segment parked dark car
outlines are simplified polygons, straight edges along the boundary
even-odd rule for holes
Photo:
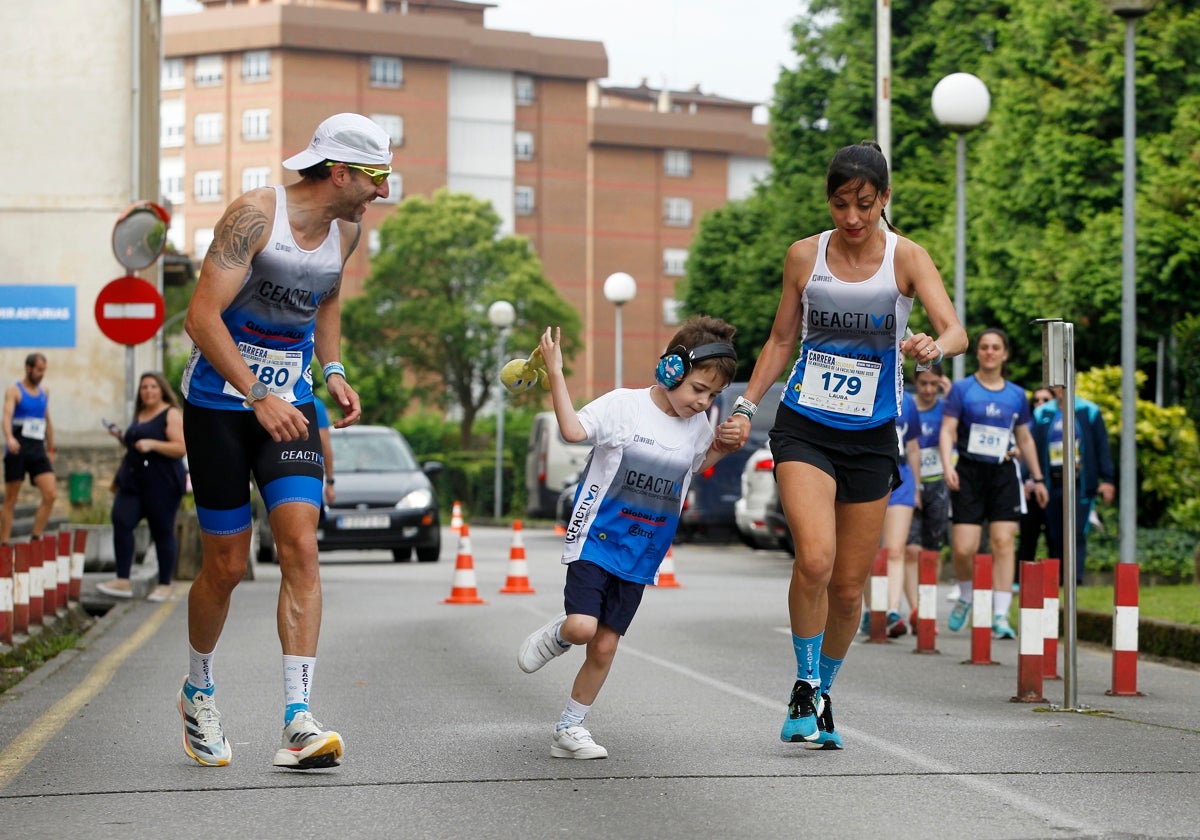
[[[319,550],[391,550],[395,561],[410,561],[414,548],[418,562],[436,562],[440,559],[441,543],[439,508],[432,480],[443,468],[442,462],[432,461],[419,465],[408,443],[398,431],[386,426],[355,425],[342,429],[330,429],[334,455],[336,499],[334,504],[325,508],[323,520],[318,529]],[[275,552],[267,518],[261,515],[259,522],[257,555],[260,562],[276,562]]]
[[[693,476],[685,502],[676,539],[681,542],[702,537],[734,539],[737,535],[735,504],[742,494],[741,482],[744,465],[752,454],[767,442],[769,430],[773,426],[783,387],[783,383],[774,383],[759,401],[747,443],[737,451],[726,455],[706,471]],[[708,412],[714,426],[728,417],[732,411],[734,401],[745,392],[747,382],[736,382],[730,384],[714,401]]]

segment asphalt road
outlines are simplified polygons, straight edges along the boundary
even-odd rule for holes
[[[561,607],[560,540],[547,530],[523,532],[534,595],[499,594],[507,576],[511,531],[472,527],[472,554],[482,605],[448,605],[456,542],[451,534],[439,564],[394,564],[385,553],[323,555],[325,614],[314,692],[314,713],[347,741],[341,768],[301,773],[271,767],[282,722],[282,691],[275,615],[278,569],[262,565],[237,591],[215,666],[219,705],[235,757],[227,768],[199,768],[182,751],[175,695],[187,665],[186,602],[121,604],[97,623],[82,648],[47,665],[0,699],[0,836],[16,838],[376,838],[970,838],[1197,837],[1200,828],[1200,671],[1142,661],[1138,697],[1109,697],[1111,654],[1091,648],[1079,652],[1078,699],[1088,714],[1009,702],[1016,689],[1016,643],[993,643],[998,667],[967,666],[969,636],[940,631],[937,656],[913,656],[911,635],[888,645],[855,644],[834,688],[837,721],[847,746],[843,752],[808,751],[777,740],[794,671],[785,604],[789,558],[733,545],[678,545],[673,556],[681,589],[649,589],[587,725],[611,757],[600,762],[551,759],[549,739],[581,658],[575,650],[530,676],[516,668],[516,650],[526,634]],[[1044,695],[1061,705],[1062,683],[1047,682]]]

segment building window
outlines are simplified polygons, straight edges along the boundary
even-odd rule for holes
[[[370,59],[370,86],[375,87],[398,88],[402,86],[403,80],[403,71],[401,58],[395,57],[373,56]]]
[[[222,142],[223,132],[223,113],[205,113],[196,115],[194,125],[194,141],[198,144],[215,144]]]
[[[211,228],[197,228],[193,234],[193,258],[197,260],[201,260],[205,257],[214,238],[214,230]]]
[[[195,65],[193,81],[197,86],[208,86],[220,84],[223,79],[224,62],[221,55],[206,55],[197,57]]]
[[[265,140],[269,138],[270,132],[270,109],[251,109],[243,112],[242,123],[242,136],[245,141]]]
[[[396,203],[403,199],[403,179],[401,174],[397,172],[393,172],[387,179],[389,192],[387,198],[380,198],[375,200],[380,203]]]
[[[177,206],[183,204],[185,200],[183,183],[184,173],[184,166],[183,159],[179,157],[162,157],[160,161],[160,194],[171,204]]]
[[[218,170],[208,170],[195,173],[193,196],[196,202],[205,202],[220,201],[222,197],[222,172]]]
[[[664,154],[664,167],[665,175],[675,177],[689,177],[692,173],[691,154],[689,150],[667,149]]]
[[[368,231],[367,238],[368,256],[372,257],[377,256],[381,249],[381,235],[379,229],[375,228]]]
[[[663,273],[668,276],[683,276],[685,273],[685,267],[688,254],[688,249],[670,248],[666,248],[663,252]]]
[[[517,105],[529,105],[535,103],[535,85],[532,77],[524,75],[517,75],[514,80],[515,92],[515,101]]]
[[[179,99],[162,101],[160,105],[160,146],[164,148],[174,148],[183,146],[185,139],[185,115],[183,101]]]
[[[163,60],[161,66],[160,89],[165,90],[180,89],[184,87],[184,64],[182,58],[169,58]]]
[[[268,186],[270,175],[270,167],[260,166],[258,167],[248,167],[242,170],[242,192],[247,192],[251,190]]]
[[[533,214],[535,209],[535,192],[533,187],[523,186],[516,186],[515,191],[514,210],[517,215],[527,216]]]
[[[266,50],[246,51],[242,57],[242,81],[247,82],[255,82],[270,80],[270,52]]]
[[[388,134],[393,148],[397,148],[403,145],[404,139],[404,122],[401,116],[393,114],[371,114],[369,118]]]
[[[681,322],[682,302],[674,298],[665,298],[662,303],[662,308],[663,324],[666,326],[676,326]]]
[[[186,227],[186,221],[182,213],[177,211],[179,208],[169,208],[172,213],[172,218],[167,233],[167,240],[172,249],[178,253],[186,253],[185,235]]]
[[[533,133],[526,131],[517,131],[514,136],[515,144],[515,156],[517,160],[528,161],[533,159],[534,155],[534,142]]]
[[[667,198],[664,203],[664,221],[666,225],[683,227],[690,226],[692,222],[692,200],[681,198]]]

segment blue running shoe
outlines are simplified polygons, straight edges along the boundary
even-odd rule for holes
[[[960,598],[957,602],[950,615],[947,624],[949,629],[954,632],[960,631],[965,624],[971,611],[972,602],[963,600]]]
[[[887,617],[886,630],[888,638],[898,638],[905,635],[908,631],[907,625],[897,612],[888,612]]]
[[[999,640],[1016,638],[1016,634],[1005,615],[995,615],[993,621],[993,638]]]
[[[823,709],[817,718],[818,732],[817,738],[804,744],[805,748],[813,750],[843,750],[843,743],[840,735],[836,732],[833,719],[831,699],[827,693],[822,693],[821,698]]]
[[[817,719],[823,708],[823,698],[817,695],[818,688],[803,680],[797,680],[793,688],[788,706],[787,717],[781,731],[780,739],[784,742],[794,742],[811,741],[817,738],[819,733]]]
[[[867,635],[870,633],[870,626],[871,620],[869,611],[862,614],[859,630],[860,634]]]

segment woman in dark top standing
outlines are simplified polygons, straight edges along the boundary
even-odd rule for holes
[[[115,480],[116,490],[112,511],[117,577],[114,581],[98,585],[97,589],[104,594],[119,598],[133,597],[130,577],[135,551],[135,527],[142,518],[146,519],[155,545],[158,565],[158,584],[146,600],[158,602],[170,599],[178,550],[175,532],[176,515],[185,490],[186,477],[182,459],[185,453],[182,413],[176,395],[161,374],[147,371],[140,379],[134,419],[124,433],[114,425],[109,432],[127,447]]]

